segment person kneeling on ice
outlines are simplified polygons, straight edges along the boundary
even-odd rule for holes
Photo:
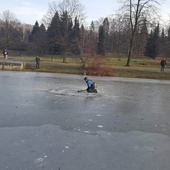
[[[97,93],[97,88],[96,90],[97,86],[95,82],[93,82],[86,77],[84,77],[84,79],[87,85],[87,90],[86,88],[87,92],[89,92],[94,93],[92,92]]]

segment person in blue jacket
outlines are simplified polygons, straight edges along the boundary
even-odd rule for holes
[[[87,90],[86,88],[87,92],[91,92],[92,94],[92,92],[97,93],[97,91],[96,86],[97,86],[95,82],[93,82],[86,77],[84,77],[84,79],[87,85]]]

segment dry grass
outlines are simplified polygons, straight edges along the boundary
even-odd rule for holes
[[[170,58],[167,59],[167,65],[165,69],[165,73],[161,73],[160,70],[160,62],[161,58],[157,58],[156,60],[150,59],[145,57],[141,58],[132,58],[130,63],[130,67],[125,67],[125,66],[127,59],[126,57],[120,57],[122,56],[117,57],[111,55],[103,56],[99,56],[89,57],[89,59],[84,70],[81,69],[82,64],[78,58],[74,58],[70,57],[67,58],[67,63],[62,63],[62,56],[57,56],[57,55],[52,57],[47,55],[48,56],[40,56],[41,60],[40,66],[40,70],[38,71],[51,72],[65,73],[78,74],[84,74],[85,71],[87,73],[85,74],[94,75],[106,76],[127,77],[147,78],[160,79],[165,79],[170,80]],[[22,61],[27,63],[24,70],[28,70],[35,71],[35,56],[13,56],[10,58],[17,60]]]

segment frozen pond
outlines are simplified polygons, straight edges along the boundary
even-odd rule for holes
[[[169,105],[170,97],[170,81],[159,80],[133,79],[106,77],[88,77],[97,83],[98,87],[98,94],[92,94],[77,91],[87,88],[82,75],[76,75],[30,72],[15,72],[1,71],[0,74],[0,137],[0,169],[21,170],[35,170],[39,169],[52,170],[152,170],[169,170],[170,166],[170,109]]]

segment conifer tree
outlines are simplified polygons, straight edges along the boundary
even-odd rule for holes
[[[81,50],[80,48],[81,51],[81,55],[83,52],[84,47],[85,43],[85,29],[83,24],[82,23],[80,30],[80,44]]]
[[[71,46],[71,42],[72,28],[73,25],[72,20],[68,14],[67,12],[63,12],[63,14],[61,16],[60,21],[60,25],[61,25],[60,29],[61,37],[60,35],[59,39],[60,37],[59,42],[61,46],[63,57],[63,63],[66,62],[66,53],[70,50]]]
[[[41,54],[45,53],[48,48],[47,47],[48,42],[47,35],[47,31],[44,25],[45,24],[41,24],[39,28],[39,32],[37,34],[37,39],[36,40],[37,46],[39,49],[39,54]]]
[[[156,48],[154,41],[153,34],[152,30],[150,34],[149,35],[149,36],[147,40],[147,43],[145,49],[145,53],[144,51],[145,56],[147,56],[151,58],[155,58],[155,54]]]
[[[80,48],[80,35],[79,20],[78,21],[77,16],[75,19],[73,28],[71,37],[72,41],[71,46],[71,50],[72,54],[77,55],[79,55],[81,51]]]
[[[148,34],[148,30],[146,22],[146,19],[144,19],[140,34],[139,39],[139,54],[142,55],[143,55],[144,51],[145,51],[145,47],[147,42]]]
[[[36,21],[30,34],[29,39],[28,49],[30,52],[31,53],[36,53],[36,55],[41,55],[39,54],[45,53],[47,45],[47,39],[45,26],[42,23],[40,27],[39,25],[40,24]]]
[[[168,34],[166,40],[167,38],[166,43],[166,54],[165,52],[166,56],[169,56],[170,54],[170,27],[168,27],[168,32],[167,30]]]
[[[33,27],[33,28],[29,37],[29,41],[31,42],[34,41],[34,40],[36,36],[36,34],[39,30],[39,25],[38,21],[36,21],[34,26]]]
[[[168,38],[167,36],[169,42],[170,40],[170,26],[168,29]]]
[[[96,54],[96,35],[94,22],[92,21],[91,23],[89,32],[88,37],[88,48],[89,50],[88,51],[92,53],[93,56],[95,52]]]
[[[151,32],[148,39],[145,50],[145,56],[147,56],[153,59],[155,59],[159,54],[159,47],[160,41],[159,43],[160,37],[159,35],[160,31],[159,22],[158,24],[155,28],[153,32],[152,30]]]
[[[56,12],[49,26],[47,31],[49,39],[50,50],[54,53],[64,54],[63,55],[63,62],[66,62],[66,56],[67,52],[70,52],[71,47],[72,25],[73,27],[72,20],[68,14],[66,10],[65,12],[61,13],[63,14],[59,16],[58,12]]]
[[[109,23],[108,18],[105,18],[103,22],[104,36],[104,48],[107,53],[109,46]]]
[[[105,55],[104,44],[105,37],[104,36],[104,30],[103,26],[100,26],[99,29],[98,37],[97,50],[97,54],[101,55]]]
[[[59,41],[60,37],[61,39],[60,26],[61,28],[60,23],[60,19],[58,13],[59,12],[56,12],[49,26],[47,31],[49,44],[49,49],[52,54],[58,53],[59,55],[61,52],[61,47]]]
[[[159,22],[154,30],[154,41],[156,46],[156,50],[155,54],[156,54],[155,58],[159,55],[160,51],[160,27]]]
[[[160,39],[160,44],[159,42],[160,47],[160,51],[159,51],[162,56],[165,56],[166,55],[166,51],[167,37],[166,39],[164,28],[162,28],[161,35],[162,36],[158,39]]]

